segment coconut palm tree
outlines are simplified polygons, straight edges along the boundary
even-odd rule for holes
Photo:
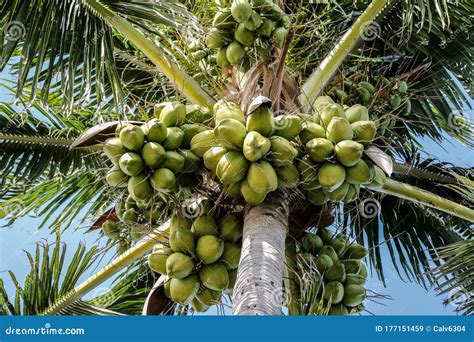
[[[426,287],[437,284],[442,293],[452,293],[446,301],[456,301],[460,295],[452,295],[453,290],[464,293],[472,291],[469,268],[459,263],[458,256],[469,259],[473,220],[471,170],[425,157],[422,139],[426,136],[442,144],[447,134],[472,148],[472,131],[466,111],[472,109],[471,89],[472,43],[465,34],[471,24],[474,5],[445,0],[415,1],[381,0],[317,4],[295,1],[277,1],[291,19],[289,33],[282,48],[274,48],[268,57],[251,66],[229,68],[217,76],[211,60],[195,61],[190,48],[197,38],[206,36],[218,6],[204,1],[110,1],[106,0],[30,1],[7,0],[1,7],[1,68],[10,68],[16,76],[15,84],[5,81],[3,87],[15,93],[16,102],[2,102],[0,142],[5,157],[1,161],[2,185],[0,208],[3,216],[12,221],[36,211],[44,218],[44,225],[66,229],[79,214],[84,222],[93,217],[104,220],[119,194],[107,186],[104,177],[106,166],[98,146],[117,125],[117,120],[147,120],[154,104],[172,99],[210,107],[220,98],[248,101],[260,92],[271,100],[275,111],[310,112],[317,97],[327,93],[337,98],[351,95],[353,82],[378,82],[382,76],[390,78],[389,86],[380,87],[366,103],[377,119],[383,135],[369,157],[391,176],[382,188],[366,188],[361,191],[359,202],[340,205],[306,206],[297,192],[276,191],[261,204],[245,208],[242,252],[232,300],[234,314],[281,314],[284,303],[290,314],[306,314],[300,306],[307,293],[298,289],[293,261],[294,243],[304,229],[332,224],[370,249],[368,259],[377,276],[384,281],[381,246],[384,241],[396,270]],[[14,303],[9,298],[1,282],[2,314],[121,314],[149,313],[187,312],[183,306],[175,310],[163,296],[162,282],[143,266],[141,257],[149,252],[157,241],[166,239],[169,222],[165,222],[82,284],[76,283],[102,251],[79,249],[67,271],[71,276],[61,280],[53,278],[63,266],[58,243],[50,260],[47,247],[38,247],[30,276],[22,288],[12,274],[18,289]],[[102,282],[115,276],[118,283],[109,293],[88,301],[79,300]],[[390,107],[393,91],[402,82],[410,85],[401,110]],[[458,306],[461,312],[472,313],[473,303],[471,299]],[[280,298],[284,292],[290,293],[287,302]],[[363,213],[374,205],[375,213]]]

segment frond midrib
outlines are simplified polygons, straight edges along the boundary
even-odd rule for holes
[[[69,147],[74,141],[73,139],[60,138],[56,138],[48,136],[47,137],[43,136],[32,136],[20,135],[4,134],[0,134],[0,142],[4,141],[11,142],[16,142],[41,145],[46,145],[65,146]]]

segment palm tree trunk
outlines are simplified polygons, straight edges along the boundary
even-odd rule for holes
[[[233,315],[282,315],[283,278],[285,254],[285,241],[287,233],[289,208],[286,192],[277,192],[260,205],[247,208],[244,220],[243,243],[236,284],[233,291]]]

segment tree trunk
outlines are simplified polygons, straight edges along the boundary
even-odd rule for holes
[[[288,226],[288,201],[286,192],[277,192],[267,198],[263,204],[247,208],[245,212],[242,249],[236,284],[233,291],[233,315],[282,315],[283,279],[285,252],[285,242]]]

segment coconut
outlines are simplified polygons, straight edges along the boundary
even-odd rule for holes
[[[106,155],[114,164],[118,163],[120,158],[123,154],[127,152],[126,148],[121,143],[120,139],[116,138],[110,138],[112,139],[108,139],[104,142],[103,149],[103,150]]]
[[[155,272],[162,274],[167,274],[166,265],[167,258],[174,252],[168,247],[161,246],[159,250],[154,248],[153,252],[148,256],[148,266]]]
[[[198,62],[206,58],[207,54],[208,53],[204,50],[198,50],[200,51],[192,52],[191,55],[191,60]],[[161,120],[161,117],[160,118]]]
[[[263,6],[266,2],[266,0],[251,0],[251,5],[254,7],[258,7]]]
[[[334,117],[343,118],[345,119],[345,115],[343,107],[341,105],[333,103],[332,104],[328,102],[321,100],[322,103],[320,104],[319,105],[321,109],[319,114],[321,122],[321,125],[326,128],[327,128]]]
[[[227,57],[227,46],[226,46],[219,48],[216,54],[216,63],[222,68],[224,68],[230,66],[231,64]]]
[[[143,215],[145,218],[147,220],[152,223],[155,223],[161,218],[162,212],[160,209],[156,208],[151,208],[153,209],[146,209],[143,211]]]
[[[113,221],[109,220],[106,220],[102,225],[102,231],[106,237],[108,237],[110,239],[116,239],[119,237],[120,233],[119,227],[117,223]]]
[[[371,183],[370,182],[370,187],[377,188],[382,188],[385,183],[387,179],[387,178],[383,170],[377,166],[373,165],[374,171],[374,177]]]
[[[195,249],[195,238],[193,232],[187,229],[176,229],[170,234],[169,242],[171,249],[175,252],[192,253]]]
[[[266,105],[261,105],[247,116],[246,127],[249,132],[255,131],[267,137],[271,136],[274,132],[275,128],[275,124],[272,109]]]
[[[232,41],[227,47],[226,52],[226,56],[231,65],[240,65],[242,62],[244,58],[246,53],[244,48],[239,42],[235,41]]]
[[[184,134],[184,136],[180,146],[182,148],[189,149],[191,146],[191,141],[193,137],[199,133],[206,131],[208,129],[206,125],[199,123],[193,123],[191,124],[186,124],[181,126],[180,128]]]
[[[368,90],[370,94],[373,94],[375,91],[375,87],[371,83],[365,81],[358,83],[358,85],[359,88],[362,87]]]
[[[326,135],[327,139],[335,143],[345,140],[352,140],[353,136],[353,131],[351,126],[348,120],[344,118],[338,117],[333,117],[327,127]]]
[[[332,142],[326,139],[322,138],[315,138],[307,142],[306,147],[308,153],[312,159],[316,162],[320,163],[324,162],[334,154],[334,146]]]
[[[123,221],[133,223],[137,221],[138,219],[138,215],[135,210],[136,209],[128,209],[123,213],[122,218]]]
[[[375,175],[375,168],[371,167],[363,160],[359,160],[355,165],[351,167],[346,169],[346,181],[351,184],[357,185],[364,184],[369,184],[374,179]]]
[[[192,225],[192,221],[188,218],[178,214],[174,214],[171,218],[170,223],[170,233],[172,233],[176,230],[181,229],[187,230],[191,230]]]
[[[304,262],[304,265],[308,267],[313,267],[314,264],[315,266],[315,260],[316,258],[310,253],[301,253],[301,256]]]
[[[254,31],[258,29],[261,25],[262,23],[262,19],[258,13],[254,11],[252,11],[252,13],[248,20],[243,24],[247,30]]]
[[[201,165],[201,159],[196,155],[189,150],[180,150],[179,153],[184,159],[184,165],[181,170],[180,172],[183,173],[193,173],[199,170],[199,169]]]
[[[299,135],[303,128],[301,120],[299,116],[295,115],[282,115],[275,117],[275,135],[282,137],[288,140],[292,140],[298,135]]]
[[[334,92],[335,96],[339,102],[343,103],[347,100],[348,96],[346,92],[341,89],[336,89]]]
[[[286,38],[288,34],[288,29],[284,27],[277,27],[272,33],[272,39],[274,46],[278,47],[279,48],[283,48]]]
[[[225,148],[218,146],[220,147],[213,147],[204,153],[203,157],[204,163],[204,164],[209,170],[214,171],[215,171],[218,163],[220,159],[227,151]]]
[[[362,156],[364,149],[363,145],[352,140],[343,140],[336,144],[335,149],[335,155],[337,160],[343,165],[347,167],[351,167],[355,165],[359,161]]]
[[[144,164],[143,160],[139,154],[132,152],[127,152],[120,157],[119,162],[120,169],[127,175],[132,176],[137,176],[142,170],[144,166]]]
[[[195,297],[191,302],[192,310],[193,308],[194,312],[206,312],[209,308],[209,306],[203,304]]]
[[[344,265],[339,262],[335,262],[332,266],[328,268],[324,274],[324,278],[329,282],[333,281],[337,281],[341,283],[344,283],[346,276],[345,269]]]
[[[215,137],[220,145],[225,148],[229,150],[242,150],[242,147],[247,134],[247,131],[244,125],[240,122],[234,119],[222,119],[219,123],[214,130]]]
[[[344,287],[340,282],[334,281],[326,284],[324,288],[324,299],[331,303],[332,304],[337,304],[341,302],[344,296]]]
[[[169,191],[175,189],[176,185],[176,178],[174,174],[170,169],[164,168],[160,168],[155,171],[152,175],[151,180],[151,184],[154,189],[160,191]]]
[[[268,192],[264,192],[260,193],[254,190],[249,184],[246,178],[241,184],[241,193],[245,200],[247,204],[254,205],[256,205],[261,204],[264,200]]]
[[[362,87],[359,87],[356,89],[359,94],[359,102],[363,104],[364,105],[368,104],[370,102],[371,94],[366,88]]]
[[[368,109],[366,107],[359,104],[355,104],[346,110],[345,113],[346,117],[350,123],[353,123],[359,121],[368,121],[369,119]]]
[[[363,246],[359,244],[355,243],[348,245],[344,255],[344,259],[362,259],[368,255],[368,250]]]
[[[327,255],[331,258],[334,263],[338,261],[339,259],[338,255],[337,254],[332,246],[324,245],[320,250],[320,256],[321,254],[325,254]]]
[[[368,145],[372,143],[374,139],[377,132],[376,124],[372,121],[359,121],[354,123],[351,126],[354,133],[354,139],[365,145]]]
[[[168,127],[181,126],[184,122],[186,118],[186,107],[182,104],[178,102],[167,102],[161,110],[159,115],[159,119]]]
[[[224,185],[232,184],[240,181],[246,176],[249,163],[246,159],[242,153],[234,151],[229,151],[222,156],[219,161],[216,168],[216,175]]]
[[[399,95],[395,94],[396,95],[392,95],[390,99],[390,104],[392,109],[396,109],[400,106],[402,102],[402,98]]]
[[[303,188],[307,190],[316,189],[321,187],[317,178],[317,170],[318,166],[312,159],[309,155],[305,155],[297,164],[297,168],[301,175],[301,179],[303,184]],[[316,186],[313,186],[315,182],[317,182]]]
[[[169,277],[181,279],[186,277],[193,271],[194,265],[192,259],[188,256],[182,253],[176,252],[167,257],[165,265],[166,269],[166,273]]]
[[[238,198],[240,195],[240,187],[241,189],[240,183],[233,183],[235,184],[231,184],[224,186],[223,191],[226,197],[233,198]]]
[[[238,104],[224,100],[219,100],[214,106],[214,120],[217,126],[223,119],[232,119],[236,120],[245,125],[245,121],[244,114],[241,108]]]
[[[246,179],[249,185],[255,192],[260,193],[266,193],[277,190],[278,185],[278,181],[277,176],[275,171],[269,162],[265,161],[258,161],[260,162],[255,162],[250,165]]]
[[[364,278],[364,280],[367,276],[367,271],[365,266],[360,260],[354,259],[346,259],[341,261],[344,265],[346,269],[346,273],[355,274],[360,276]]]
[[[408,85],[407,82],[403,81],[401,81],[398,85],[398,91],[401,93],[406,93],[408,89]]]
[[[207,47],[213,49],[222,47],[225,43],[226,41],[226,32],[223,31],[215,27],[211,28],[207,35],[205,40]]]
[[[312,107],[313,109],[313,114],[317,114],[321,115],[323,110],[326,106],[334,104],[334,102],[330,96],[321,96],[317,97]],[[337,108],[336,106],[334,110],[338,109],[337,110],[338,114],[340,114],[338,106]],[[328,118],[328,124],[330,120],[330,119],[334,116],[330,116],[332,117]]]
[[[361,186],[357,185],[350,184],[349,188],[345,197],[343,201],[344,203],[348,203],[352,202],[358,198],[359,196],[360,187]]]
[[[300,175],[298,170],[294,164],[287,164],[289,165],[282,166],[275,168],[276,174],[277,172],[278,182],[278,188],[291,188],[296,187],[300,179]]]
[[[302,240],[303,249],[308,252],[315,254],[323,247],[323,243],[320,237],[315,234],[310,233],[306,233]]]
[[[231,12],[229,8],[225,8],[217,12],[213,19],[212,26],[213,27],[224,30],[230,29],[234,27],[235,26],[235,22],[231,14]]]
[[[253,45],[255,38],[254,32],[249,30],[246,28],[244,23],[240,23],[234,32],[234,36],[235,40],[244,46],[249,46]]]
[[[363,286],[354,284],[349,284],[351,285],[346,285],[344,288],[344,295],[342,301],[342,302],[345,306],[354,307],[361,304],[365,300],[366,296],[366,292]]]
[[[339,237],[330,241],[329,244],[334,250],[338,256],[339,257],[343,255],[346,249],[347,243],[346,245],[346,240],[343,236]]]
[[[142,158],[146,165],[152,168],[156,168],[165,158],[165,150],[159,143],[153,142],[149,142],[144,145],[141,152]]]
[[[170,282],[170,296],[172,300],[178,303],[182,304],[186,304],[190,303],[195,296],[199,289],[200,284],[199,277],[195,274],[194,274],[182,279],[172,278]]]
[[[127,185],[128,179],[128,175],[123,172],[118,166],[114,166],[113,168],[109,170],[106,176],[106,180],[109,185],[115,187],[126,187]]]
[[[328,191],[326,190],[324,191],[327,198],[328,199],[335,202],[339,202],[343,201],[350,187],[350,184],[346,183],[344,183],[336,189],[332,191]]]
[[[204,215],[197,217],[193,222],[191,229],[194,233],[197,238],[207,235],[218,235],[218,227],[216,222],[214,218],[210,215]]]
[[[328,269],[334,264],[333,260],[328,255],[324,254],[320,254],[315,260],[314,262],[317,269],[320,273],[323,273]]]
[[[190,143],[191,149],[192,152],[200,157],[202,157],[207,150],[217,145],[217,143],[215,139],[214,131],[212,130],[207,130],[197,134],[192,138]]]
[[[202,285],[199,291],[196,295],[196,299],[201,303],[208,306],[214,305],[219,303],[220,300],[222,295],[222,291],[218,291],[210,289]]]
[[[323,190],[321,189],[313,189],[309,191],[308,192],[308,200],[312,203],[316,205],[322,205],[326,200],[325,194]]]
[[[181,145],[184,139],[185,135],[183,131],[178,127],[169,127],[171,128],[167,128],[167,136],[165,140],[162,144],[165,149],[169,151],[170,150],[174,150],[178,149]]]
[[[271,151],[270,155],[270,159],[273,165],[278,166],[283,166],[292,163],[294,159],[298,154],[297,149],[286,139],[282,137],[277,136],[273,136],[269,139],[271,144],[270,151]]]
[[[243,223],[242,216],[238,213],[228,213],[220,219],[218,225],[220,234],[222,238],[226,241],[232,242],[234,243],[238,241],[242,237],[243,231]]]
[[[274,22],[270,19],[266,18],[262,18],[262,22],[260,26],[258,27],[257,31],[260,36],[266,38],[270,38],[272,35],[273,30],[274,32],[275,26],[275,22]]]
[[[341,316],[348,315],[350,314],[348,310],[344,305],[340,304],[336,305],[331,305],[331,307],[329,311],[329,315],[336,315]]]
[[[174,173],[182,171],[184,167],[185,163],[185,159],[180,153],[173,151],[166,151],[164,155],[164,159],[160,166],[162,167],[160,168],[165,168],[170,170]]]
[[[198,105],[186,105],[186,120],[192,123],[202,123],[208,121],[212,118],[212,112],[209,108],[205,107],[202,107]]]
[[[237,269],[233,269],[235,270],[228,270],[229,283],[225,291],[226,293],[231,294],[235,286],[237,278]]]
[[[252,8],[250,4],[247,0],[234,0],[232,3],[231,8],[231,12],[233,19],[239,23],[243,23],[248,20],[251,16],[253,11],[252,12]]]
[[[120,131],[120,141],[122,145],[128,149],[133,151],[137,151],[141,149],[144,143],[145,137],[143,132],[139,126],[129,125],[125,127]]]
[[[331,163],[327,162],[318,170],[318,179],[321,186],[326,188],[327,191],[333,191],[340,187],[343,183],[346,177],[346,169],[341,165],[337,163]]]
[[[128,181],[128,191],[134,200],[138,201],[143,200],[148,200],[152,197],[153,193],[153,189],[147,176],[143,174],[131,177]]]
[[[213,290],[222,291],[228,286],[229,282],[229,277],[228,272],[224,264],[220,262],[218,262],[208,265],[204,265],[199,272],[199,277],[202,283],[208,288]]]
[[[313,122],[309,122],[307,121],[302,123],[303,129],[299,135],[301,142],[306,145],[310,140],[317,138],[326,138],[326,130],[321,126]]]
[[[148,121],[140,127],[145,135],[147,141],[149,142],[153,142],[160,143],[164,141],[166,137],[167,133],[165,124],[163,123],[158,119],[154,118],[154,119]]]
[[[353,284],[358,285],[364,285],[366,281],[366,279],[362,276],[357,274],[349,273],[346,275],[345,285],[349,285]]]
[[[222,256],[224,249],[224,241],[221,239],[213,235],[204,235],[199,238],[197,242],[196,249],[196,254],[201,261],[205,264],[211,264],[215,262]]]
[[[271,144],[269,139],[264,137],[259,132],[252,131],[247,134],[244,140],[243,147],[243,153],[247,160],[254,162],[260,159],[270,150]]]
[[[333,238],[333,234],[329,229],[323,228],[321,229],[319,229],[317,233],[321,238],[324,244],[329,244],[329,243]]]
[[[229,270],[236,269],[238,269],[237,268],[239,264],[241,252],[241,246],[238,245],[231,242],[226,241],[224,245],[224,250],[222,256],[221,255],[221,260]]]

